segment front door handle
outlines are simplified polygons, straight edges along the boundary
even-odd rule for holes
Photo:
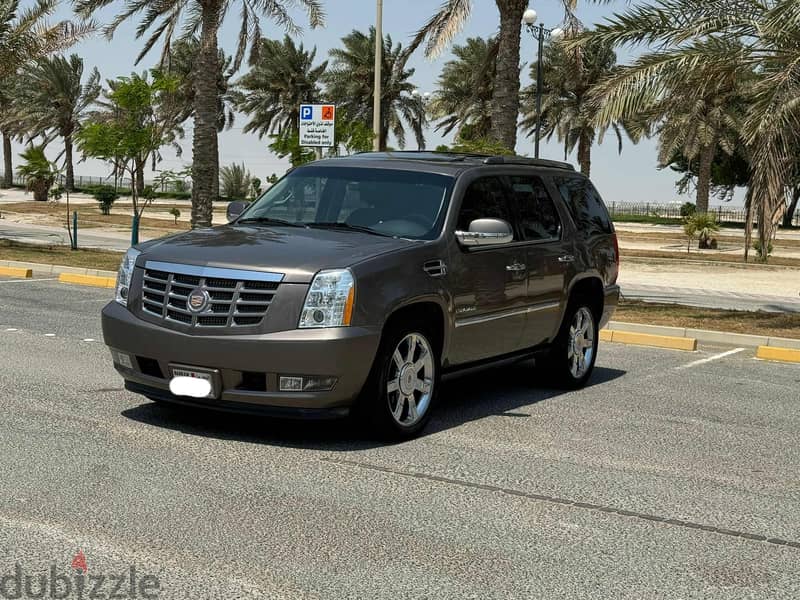
[[[522,272],[527,269],[527,265],[517,262],[513,263],[505,267],[507,271],[512,272]]]
[[[570,263],[575,262],[575,257],[572,255],[569,254],[558,257],[558,261],[562,263]]]

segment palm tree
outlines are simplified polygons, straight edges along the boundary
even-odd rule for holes
[[[771,0],[761,3],[699,3],[694,0],[668,0],[655,6],[643,5],[632,8],[597,28],[593,36],[611,44],[645,44],[659,49],[644,54],[601,86],[598,122],[607,122],[629,115],[646,113],[677,97],[683,102],[696,101],[704,120],[698,127],[701,142],[698,146],[701,171],[709,161],[709,149],[720,124],[735,125],[751,159],[751,175],[747,195],[748,218],[746,228],[745,259],[749,250],[753,216],[757,222],[760,248],[768,248],[774,230],[788,204],[787,192],[792,186],[796,159],[794,150],[800,141],[800,78],[797,73],[800,62],[800,4],[793,0]],[[744,96],[746,102],[741,121],[737,123],[711,100],[721,91],[733,98]],[[746,82],[738,94],[730,94],[739,82]]]
[[[257,56],[261,37],[261,17],[267,17],[283,26],[290,32],[299,31],[288,12],[291,7],[299,6],[307,12],[311,27],[321,26],[325,20],[320,0],[255,0],[251,1],[203,0],[168,2],[157,0],[129,0],[122,11],[106,28],[106,35],[111,38],[120,24],[142,13],[137,32],[137,38],[151,32],[136,60],[137,64],[160,39],[163,43],[160,64],[165,64],[169,56],[173,36],[179,31],[178,37],[186,39],[199,33],[199,48],[194,65],[194,99],[192,215],[191,220],[193,228],[211,226],[212,203],[218,190],[218,149],[217,130],[219,111],[218,81],[219,61],[218,32],[229,10],[239,9],[241,18],[241,27],[231,72],[238,70],[250,45],[252,60]],[[77,13],[86,17],[96,11],[111,4],[116,0],[74,0]]]
[[[515,149],[517,134],[517,121],[520,105],[520,48],[522,15],[528,7],[528,0],[495,0],[500,16],[496,65],[491,103],[491,124],[490,137],[511,150]],[[424,42],[426,43],[425,54],[430,58],[439,55],[462,28],[471,13],[473,0],[445,0],[440,8],[418,32],[406,51],[405,58]],[[578,0],[562,0],[565,10],[565,21],[570,22],[574,20],[572,13]]]
[[[607,127],[598,128],[593,121],[597,107],[590,102],[590,93],[596,84],[613,72],[616,64],[616,54],[607,43],[588,43],[579,49],[567,50],[562,43],[549,43],[544,49],[542,70],[543,74],[542,121],[541,133],[548,140],[555,136],[564,146],[565,154],[571,153],[577,145],[577,157],[582,173],[589,176],[591,168],[591,152],[593,144],[602,142]],[[535,109],[537,64],[531,65],[531,73],[534,83],[523,91],[523,114],[522,127],[531,134],[535,131],[537,118]],[[622,138],[619,124],[611,122],[610,126],[616,135],[620,152],[622,147]]]
[[[436,126],[436,130],[442,130],[445,136],[454,131],[456,139],[467,137],[471,139],[487,138],[491,130],[491,103],[493,92],[496,61],[498,45],[495,38],[485,39],[477,37],[467,39],[466,45],[454,45],[452,51],[455,58],[445,63],[438,81],[438,90],[435,94],[431,109],[432,114],[441,119]]]
[[[44,150],[44,145],[37,146],[28,146],[20,155],[24,163],[17,168],[18,175],[25,180],[26,189],[33,192],[35,201],[46,201],[48,198],[48,193],[55,179],[57,172],[56,166],[47,159]]]
[[[247,198],[251,189],[252,178],[250,172],[246,168],[243,162],[241,165],[235,163],[231,165],[223,166],[220,171],[220,182],[222,195],[231,200],[243,200]]]
[[[68,59],[63,56],[45,57],[23,67],[17,81],[15,102],[18,106],[18,113],[27,130],[38,135],[43,133],[47,143],[52,134],[62,136],[64,143],[66,187],[71,192],[74,188],[73,151],[73,136],[80,125],[80,120],[84,112],[97,98],[101,91],[99,71],[95,68],[90,74],[86,83],[82,84],[84,61],[74,53]]]
[[[65,20],[50,25],[46,20],[57,8],[59,0],[36,0],[32,7],[20,10],[20,0],[0,0],[0,94],[11,88],[12,80],[20,66],[26,62],[66,48],[91,32],[94,26],[92,22],[78,24]],[[12,175],[11,139],[13,134],[8,124],[9,118],[10,100],[7,96],[0,96],[0,130],[3,140],[4,172],[3,187],[9,187],[13,184]]]
[[[235,95],[237,109],[251,117],[243,132],[257,132],[260,138],[266,135],[283,135],[293,138],[298,132],[300,103],[315,103],[321,100],[321,79],[327,68],[327,61],[315,66],[316,47],[308,52],[302,44],[297,45],[288,35],[282,41],[263,39],[258,59],[251,65],[251,70],[237,82],[237,91]],[[299,145],[292,154],[292,164],[298,160]]]
[[[371,27],[368,35],[356,30],[342,38],[343,47],[330,50],[332,64],[325,75],[329,100],[335,101],[347,120],[373,122],[373,100],[374,54],[376,31]],[[423,104],[411,94],[415,88],[409,80],[414,74],[414,69],[398,68],[405,52],[401,44],[394,45],[389,34],[384,39],[382,56],[381,119],[379,142],[382,150],[386,150],[389,132],[393,134],[402,149],[405,145],[405,124],[410,127],[420,148],[424,148],[425,143],[423,129],[428,123]]]

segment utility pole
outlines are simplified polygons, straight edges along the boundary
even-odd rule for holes
[[[373,110],[373,132],[374,136],[373,145],[373,150],[380,151],[381,133],[381,107],[382,55],[383,45],[382,24],[383,0],[376,0],[376,7],[377,11],[376,20],[375,60],[374,69],[374,87]]]

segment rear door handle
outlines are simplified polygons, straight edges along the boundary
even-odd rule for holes
[[[558,261],[562,263],[571,263],[575,261],[575,257],[572,255],[567,254],[569,255],[565,255],[558,257]]]
[[[515,262],[505,267],[507,271],[512,272],[521,272],[526,270],[527,266],[518,262]]]

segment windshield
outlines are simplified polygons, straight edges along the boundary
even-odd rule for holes
[[[238,222],[260,222],[273,225],[294,225],[371,232],[376,234],[415,239],[433,239],[439,234],[444,214],[444,208],[452,187],[453,177],[429,173],[373,168],[329,167],[309,166],[296,169],[271,187],[242,214]]]

